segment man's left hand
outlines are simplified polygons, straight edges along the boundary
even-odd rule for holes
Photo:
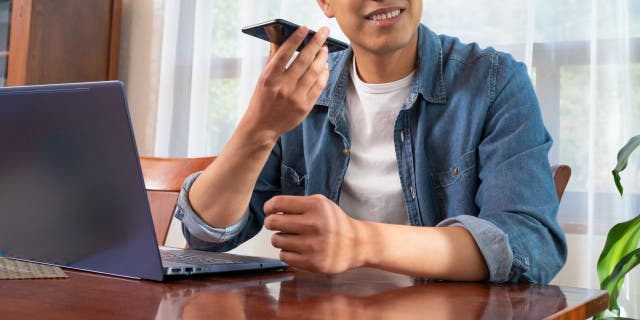
[[[293,267],[326,274],[334,274],[365,265],[365,251],[363,237],[360,226],[360,222],[350,217],[336,204],[322,195],[314,195],[312,196],[276,196],[265,203],[264,210],[267,216],[264,222],[265,227],[270,230],[280,231],[272,236],[271,241],[274,247],[281,249],[280,259]]]

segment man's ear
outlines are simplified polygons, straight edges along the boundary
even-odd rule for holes
[[[323,11],[326,17],[331,18],[335,17],[331,3],[331,0],[317,0],[318,3],[320,7]]]

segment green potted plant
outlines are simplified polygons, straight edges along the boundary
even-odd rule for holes
[[[640,213],[636,217],[628,221],[613,226],[608,233],[606,242],[597,264],[597,270],[601,285],[601,289],[609,291],[610,301],[609,310],[619,317],[620,311],[617,301],[622,286],[624,282],[625,275],[640,263],[640,249],[638,246],[640,239]],[[632,138],[619,152],[617,158],[618,162],[616,167],[612,172],[616,186],[620,194],[623,195],[623,188],[621,183],[620,172],[624,170],[627,166],[628,159],[632,152],[640,146],[640,135]],[[604,319],[604,311],[595,317],[597,319]],[[610,319],[621,319],[619,318],[607,318]]]

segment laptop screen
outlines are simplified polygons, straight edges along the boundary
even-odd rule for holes
[[[123,87],[119,81],[9,88],[0,88],[0,231],[0,250],[10,257],[111,274],[161,280],[161,265],[129,117]]]

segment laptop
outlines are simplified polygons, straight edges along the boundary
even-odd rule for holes
[[[286,264],[280,260],[173,248],[160,248],[157,243],[123,85],[120,81],[97,82],[0,88],[0,252],[14,259],[131,278],[161,281],[171,276],[251,270],[284,268]]]

